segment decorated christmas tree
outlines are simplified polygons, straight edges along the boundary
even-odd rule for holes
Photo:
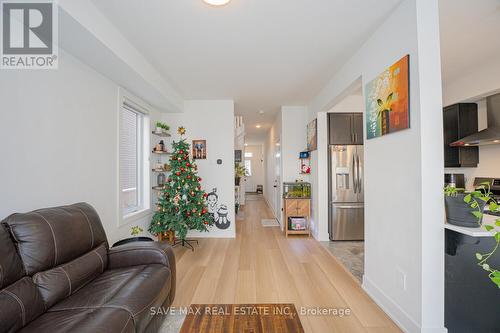
[[[154,215],[149,230],[152,234],[158,234],[170,231],[174,231],[179,239],[184,241],[189,230],[208,231],[208,227],[214,224],[213,216],[209,214],[205,202],[207,195],[202,189],[200,183],[202,180],[197,174],[197,166],[191,159],[189,154],[190,150],[190,146],[182,136],[185,134],[185,129],[181,126],[177,131],[181,136],[180,141],[172,143],[173,150],[172,155],[170,160],[171,174],[159,195],[157,205],[157,210]]]

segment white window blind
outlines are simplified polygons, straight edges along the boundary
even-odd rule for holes
[[[142,155],[143,137],[142,129],[143,127],[143,114],[135,110],[126,104],[124,104],[121,109],[120,149],[120,186],[122,201],[122,208],[123,216],[143,209],[142,195],[143,187],[142,181],[143,167],[143,153]]]

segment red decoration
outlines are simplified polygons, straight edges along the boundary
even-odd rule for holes
[[[205,192],[203,195],[204,198],[207,198],[208,196],[207,192],[206,194]]]
[[[190,167],[190,163],[188,163],[190,162],[186,163],[186,167]]]
[[[199,176],[198,181],[201,182],[202,180],[201,176],[200,178]]]
[[[187,179],[191,179],[192,178],[190,174],[189,176],[188,174]]]
[[[190,216],[191,214],[188,210],[186,213],[187,216]]]
[[[210,224],[206,221],[204,221],[204,224],[206,225]]]
[[[185,152],[182,150],[180,150],[179,153],[182,154]]]
[[[178,172],[174,173],[178,176],[180,176],[180,172]]]
[[[184,172],[185,170],[182,166],[180,169],[181,172]]]
[[[207,212],[204,208],[201,213],[202,213],[202,215],[206,214]]]

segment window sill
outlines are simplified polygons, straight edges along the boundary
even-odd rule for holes
[[[121,220],[120,225],[124,225],[132,223],[150,216],[151,214],[151,210],[152,209],[149,208],[145,209],[130,213],[126,215],[122,216]]]

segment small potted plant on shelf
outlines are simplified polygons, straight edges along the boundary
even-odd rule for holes
[[[153,241],[153,239],[149,237],[139,236],[144,231],[141,227],[137,226],[133,226],[132,228],[131,226],[131,236],[133,236],[134,237],[124,239],[117,242],[113,244],[113,248],[115,246],[123,245],[129,243],[136,242]]]
[[[241,178],[245,176],[246,174],[246,168],[242,165],[239,163],[235,163],[235,185],[238,186],[240,185]]]
[[[481,227],[483,220],[485,207],[488,205],[488,212],[496,212],[500,211],[500,207],[496,201],[492,198],[491,194],[490,183],[487,182],[482,184],[473,191],[467,194],[463,189],[456,188],[452,186],[445,187],[445,199],[446,215],[448,223],[457,225],[470,227],[469,222],[474,221],[474,227]],[[495,240],[495,244],[491,252],[485,253],[476,253],[477,264],[488,273],[488,278],[500,289],[500,268],[494,268],[490,266],[489,261],[495,254],[499,248],[500,244],[500,219],[496,219],[494,224],[484,224],[484,229],[491,233]]]
[[[154,131],[158,134],[163,134],[161,133],[166,132],[171,128],[166,124],[161,122],[157,122],[156,125],[156,131]]]

